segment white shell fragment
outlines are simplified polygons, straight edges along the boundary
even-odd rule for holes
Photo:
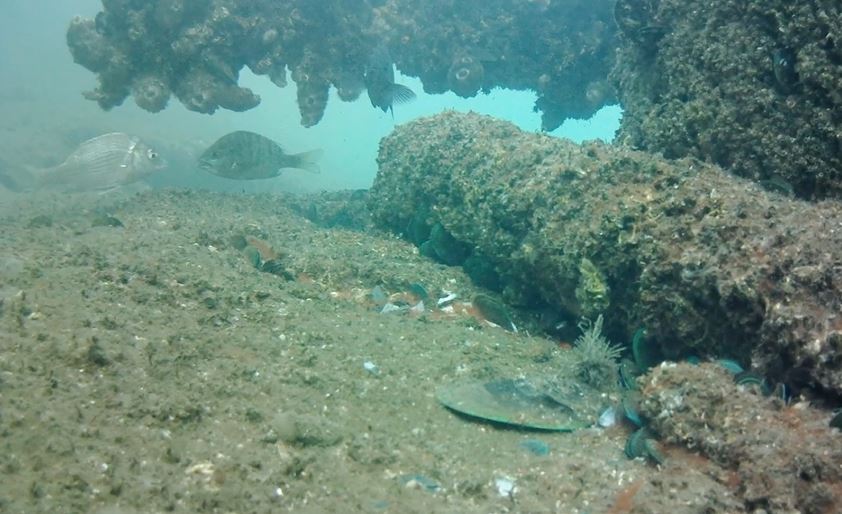
[[[498,494],[502,497],[511,497],[517,492],[517,488],[514,482],[514,480],[506,476],[495,478],[494,484]]]

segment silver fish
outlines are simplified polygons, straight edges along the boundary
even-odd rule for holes
[[[278,176],[283,168],[296,168],[318,173],[319,167],[316,161],[321,157],[322,153],[320,149],[298,154],[286,154],[276,142],[261,135],[247,131],[235,131],[220,138],[207,149],[199,158],[199,167],[212,174],[230,179],[245,180],[264,179]]]
[[[3,174],[0,178],[0,182],[16,191],[37,190],[53,190],[71,192],[109,191],[140,180],[149,175],[166,167],[166,162],[159,154],[136,137],[123,133],[108,133],[83,142],[58,166],[44,169],[20,170]]]

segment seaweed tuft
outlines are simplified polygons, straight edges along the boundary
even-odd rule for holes
[[[602,388],[614,386],[618,380],[619,366],[619,358],[622,352],[622,346],[612,344],[602,335],[603,318],[601,314],[594,323],[587,321],[580,323],[579,327],[582,331],[582,335],[575,341],[572,355],[574,362],[575,376],[584,383],[596,388]]]

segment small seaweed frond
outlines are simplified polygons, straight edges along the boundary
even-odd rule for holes
[[[602,334],[603,318],[601,314],[594,323],[585,321],[579,324],[582,334],[574,343],[573,356],[575,360],[575,371],[578,378],[593,387],[605,387],[617,383],[619,360],[623,350],[621,346],[611,344]]]

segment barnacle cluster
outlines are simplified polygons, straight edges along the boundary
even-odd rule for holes
[[[588,85],[605,79],[613,61],[615,32],[609,0],[535,3],[518,0],[469,0],[458,2],[419,2],[415,0],[328,0],[317,2],[294,0],[104,0],[102,11],[93,19],[78,17],[71,22],[66,39],[75,61],[98,75],[98,87],[84,95],[107,110],[121,104],[130,95],[141,108],[154,112],[163,109],[172,94],[189,109],[209,114],[220,108],[238,111],[254,108],[261,100],[252,91],[237,84],[243,66],[283,87],[289,74],[298,87],[298,104],[303,126],[314,126],[324,115],[330,87],[335,87],[341,100],[352,101],[363,92],[363,76],[375,49],[386,46],[400,71],[420,77],[427,92],[438,93],[451,90],[466,98],[493,87],[538,90],[546,128],[553,129],[567,117],[585,117],[614,100],[613,92],[594,102],[594,95],[587,92]],[[541,76],[551,80],[541,86]]]
[[[132,95],[135,101],[141,108],[150,112],[159,112],[165,108],[171,96],[171,92],[167,84],[163,82],[160,78],[153,75],[143,77],[139,77],[132,83]]]
[[[476,58],[469,53],[465,53],[455,58],[448,71],[448,85],[458,96],[469,97],[476,95],[482,86],[485,74],[483,64]]]
[[[622,39],[612,77],[624,108],[620,139],[628,144],[673,158],[691,156],[719,164],[734,173],[780,190],[784,187],[803,199],[842,198],[842,39],[842,6],[839,2],[768,0],[688,2],[684,0],[617,0],[615,15]]]

